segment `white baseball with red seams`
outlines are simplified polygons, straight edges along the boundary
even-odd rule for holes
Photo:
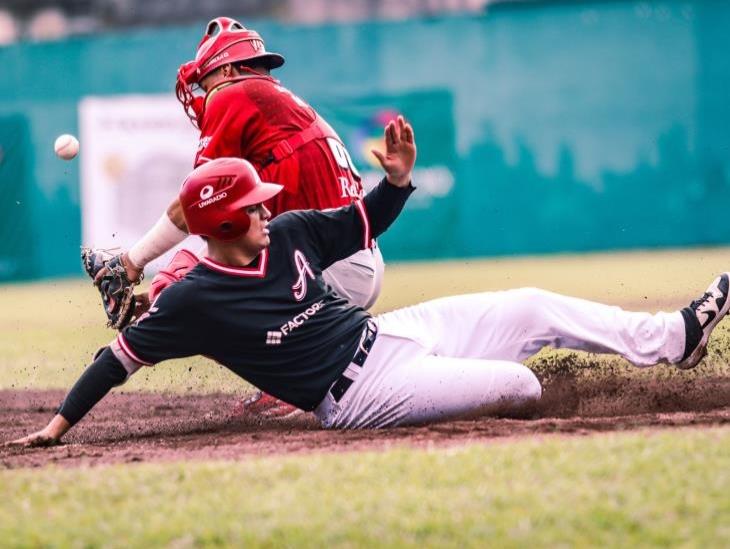
[[[73,135],[67,134],[63,134],[58,136],[54,143],[54,151],[59,158],[66,160],[70,160],[76,157],[79,151],[80,147],[79,141]]]

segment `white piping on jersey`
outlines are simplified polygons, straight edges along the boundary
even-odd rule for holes
[[[145,361],[140,358],[131,348],[121,332],[117,337],[117,341],[120,347],[129,358],[135,362],[143,365],[150,366],[154,363]]]
[[[259,264],[257,268],[245,267],[236,267],[225,265],[213,260],[208,257],[204,257],[201,261],[205,266],[215,271],[230,275],[244,277],[254,277],[263,278],[266,274],[268,259],[268,248],[265,248],[260,255]]]
[[[355,201],[355,205],[362,219],[364,227],[364,240],[363,249],[371,248],[371,233],[368,216],[367,215],[364,204],[362,200]]]

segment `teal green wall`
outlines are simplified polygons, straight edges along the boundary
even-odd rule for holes
[[[536,3],[495,8],[483,16],[309,27],[248,22],[265,37],[269,49],[284,53],[288,62],[277,74],[283,83],[324,113],[340,133],[349,134],[366,124],[368,105],[401,110],[415,121],[421,147],[420,166],[445,165],[454,173],[455,185],[449,194],[407,211],[381,243],[389,260],[729,243],[730,229],[725,213],[730,191],[730,3],[718,0],[651,2]],[[0,279],[55,276],[80,273],[77,259],[81,233],[78,161],[64,163],[52,156],[52,141],[61,132],[77,133],[77,101],[85,95],[172,92],[177,65],[191,57],[204,22],[187,27],[35,45],[26,44],[0,49],[0,137],[16,128],[27,148],[14,169],[0,163],[0,189],[19,186],[17,192],[3,195],[0,211],[6,220],[0,226],[0,266],[17,262],[19,241],[29,267],[12,272],[0,268]]]

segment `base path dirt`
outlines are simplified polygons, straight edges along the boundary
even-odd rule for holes
[[[67,467],[113,463],[205,459],[239,459],[251,456],[308,452],[374,450],[397,446],[422,447],[483,442],[506,437],[524,437],[557,434],[583,435],[598,432],[730,424],[730,379],[721,378],[649,380],[607,379],[592,381],[560,378],[544,381],[544,396],[538,408],[526,419],[475,418],[418,427],[360,431],[327,431],[319,428],[310,413],[288,420],[265,420],[231,416],[238,397],[231,395],[170,395],[116,392],[111,394],[68,434],[62,445],[50,448],[28,449],[0,447],[0,468],[38,467],[53,464]],[[0,442],[13,439],[43,427],[53,414],[64,393],[60,391],[0,391]]]

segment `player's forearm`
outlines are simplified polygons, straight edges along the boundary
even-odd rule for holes
[[[74,425],[114,387],[121,384],[126,380],[127,372],[108,347],[97,358],[84,372],[68,393],[57,413],[69,423],[69,428]]]
[[[371,236],[376,237],[383,233],[395,220],[402,210],[409,196],[416,189],[408,182],[401,186],[396,186],[384,179],[372,190],[365,196],[363,200],[370,224]]]
[[[184,216],[181,204],[179,198],[175,198],[175,199],[169,206],[166,212],[168,216],[174,225],[179,229],[187,234],[189,233]]]
[[[58,443],[63,435],[89,411],[113,386],[118,385],[126,379],[126,371],[108,347],[81,376],[69,393],[56,414],[45,428],[21,438],[8,442],[7,445],[28,447],[41,446],[50,446]]]
[[[130,249],[127,256],[136,268],[141,269],[151,261],[159,257],[181,242],[188,236],[185,227],[179,202],[176,200],[160,218],[152,228],[136,243]]]

